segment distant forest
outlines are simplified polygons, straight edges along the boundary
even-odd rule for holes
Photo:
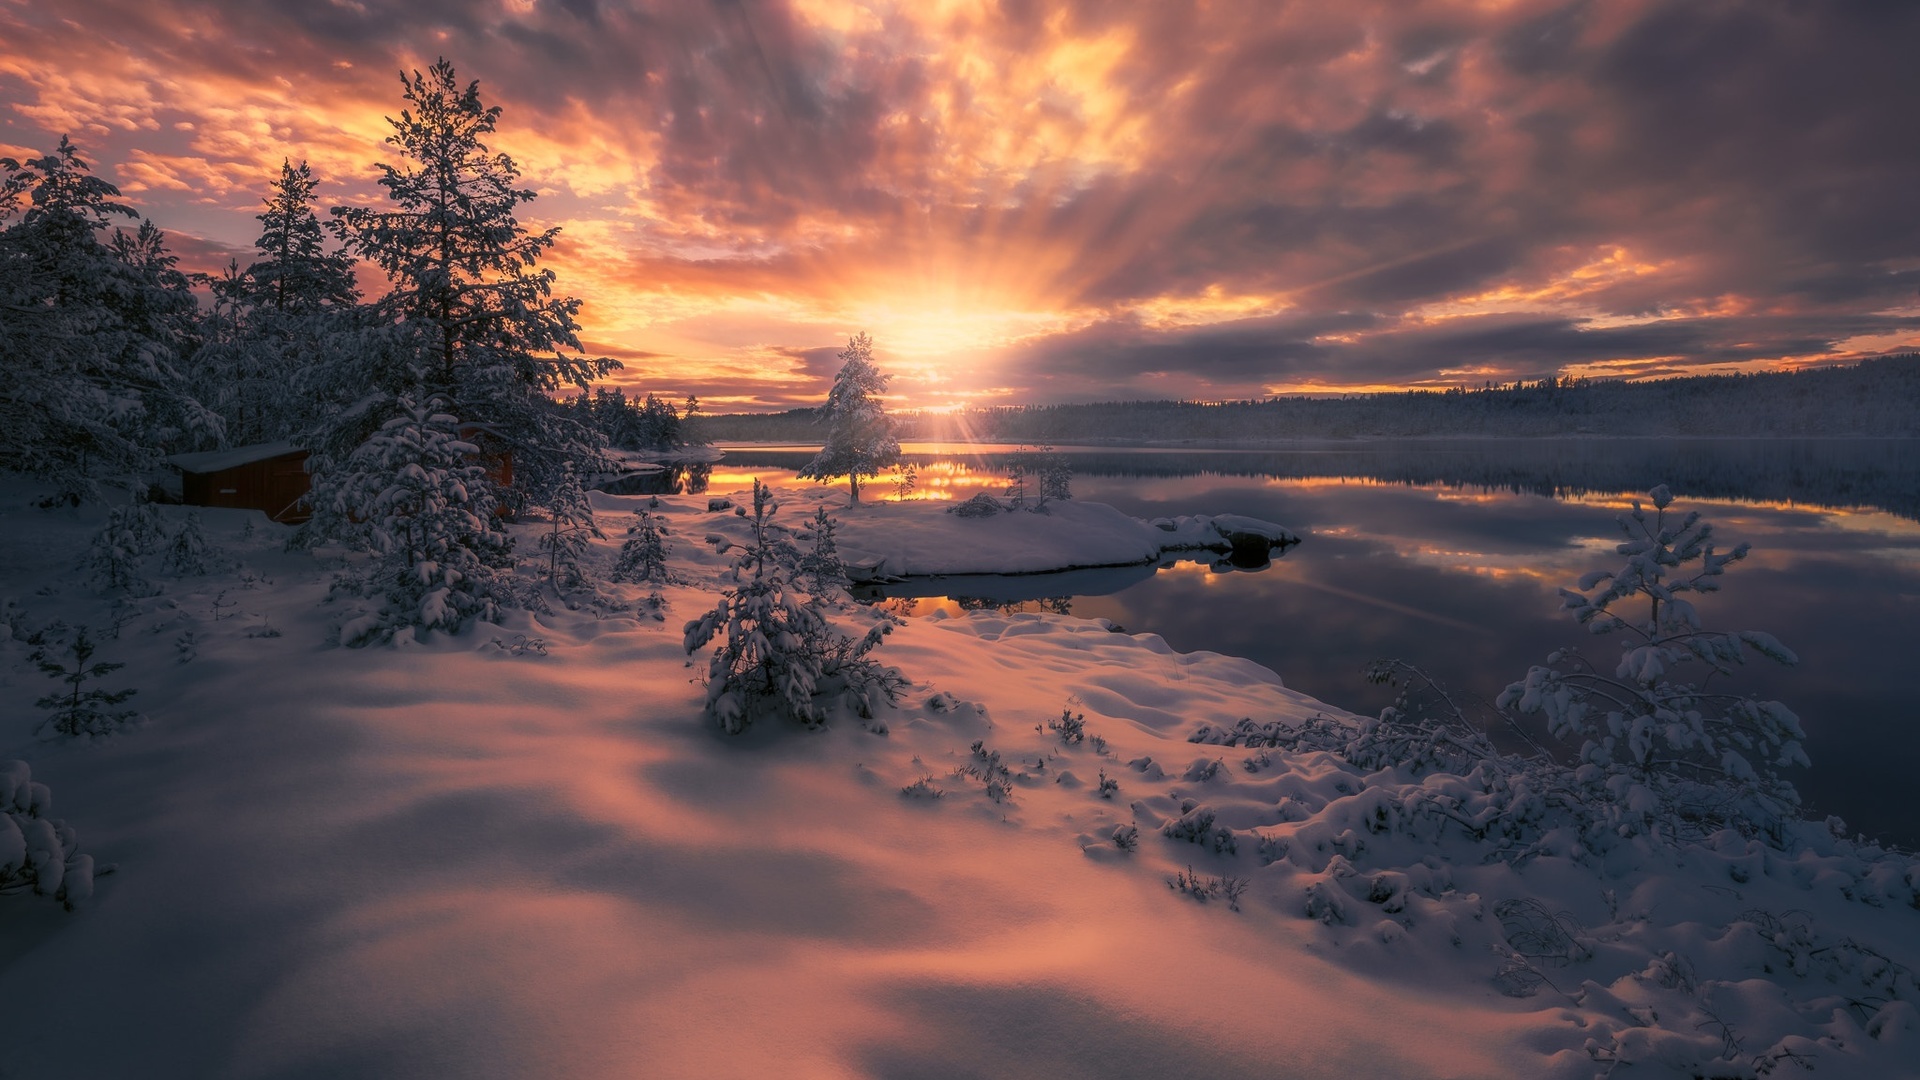
[[[1201,441],[1257,444],[1300,439],[1456,436],[1495,437],[1580,435],[1653,437],[1718,436],[1725,437],[1920,436],[1920,354],[1898,354],[1850,365],[1791,372],[1686,377],[1635,382],[1556,378],[1475,389],[1359,394],[1335,398],[1288,397],[1215,403],[1152,401],[985,408],[951,413],[898,413],[900,438],[922,441],[964,440],[1067,445]],[[701,434],[716,441],[809,443],[820,439],[813,408],[774,414],[732,414],[703,417]]]

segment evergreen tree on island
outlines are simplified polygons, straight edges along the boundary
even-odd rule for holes
[[[849,340],[849,346],[838,355],[844,362],[816,422],[827,425],[827,436],[822,450],[798,472],[798,476],[823,482],[841,475],[849,477],[852,503],[860,503],[860,478],[873,477],[898,461],[900,450],[892,419],[887,416],[877,395],[884,392],[892,376],[879,372],[872,360],[872,337],[863,331]]]

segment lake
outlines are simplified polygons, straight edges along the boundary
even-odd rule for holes
[[[1073,493],[1143,517],[1232,512],[1279,522],[1304,538],[1263,570],[1249,573],[1187,560],[1163,570],[909,582],[886,600],[906,614],[991,605],[1064,611],[1159,635],[1182,651],[1208,650],[1248,657],[1277,671],[1289,686],[1351,711],[1371,714],[1392,701],[1395,691],[1365,682],[1363,668],[1376,657],[1414,662],[1459,694],[1488,700],[1555,648],[1576,644],[1608,672],[1618,654],[1613,638],[1593,638],[1559,611],[1558,591],[1588,570],[1618,566],[1616,517],[1656,482],[1671,486],[1679,510],[1699,510],[1715,527],[1721,550],[1748,541],[1753,553],[1721,578],[1725,590],[1698,600],[1708,628],[1767,630],[1800,654],[1794,669],[1755,657],[1733,686],[1783,701],[1801,716],[1814,766],[1794,777],[1813,813],[1841,815],[1855,829],[1908,846],[1920,846],[1920,805],[1909,789],[1920,769],[1920,732],[1912,676],[1920,641],[1920,442],[1872,440],[1559,440],[1332,443],[1281,450],[1063,448],[1075,471]],[[1007,447],[908,445],[919,472],[918,495],[957,498],[1003,489]],[[812,449],[732,446],[706,476],[667,478],[729,492],[755,478],[787,486]],[[869,498],[891,496],[884,476],[863,489]]]

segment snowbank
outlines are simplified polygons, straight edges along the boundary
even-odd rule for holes
[[[1049,614],[909,620],[875,655],[915,680],[879,734],[848,718],[815,732],[769,723],[728,739],[705,728],[678,626],[712,604],[736,518],[706,511],[706,496],[659,499],[674,548],[665,622],[634,615],[643,587],[618,586],[422,643],[354,650],[329,647],[353,602],[327,599],[333,561],[281,550],[284,531],[255,513],[200,511],[223,564],[207,576],[155,576],[156,596],[103,597],[72,569],[99,513],[36,510],[0,491],[0,592],[12,631],[62,619],[98,628],[112,686],[137,686],[150,724],[91,745],[31,741],[32,700],[48,688],[17,635],[0,640],[0,758],[27,758],[90,853],[119,867],[75,915],[29,896],[1,897],[0,966],[10,985],[8,1071],[35,1077],[533,1076],[1588,1077],[1630,1060],[1632,1076],[1747,1075],[1803,1057],[1823,1076],[1913,1076],[1920,1031],[1911,971],[1920,961],[1919,872],[1864,845],[1815,836],[1791,856],[1728,840],[1680,851],[1576,851],[1548,828],[1527,859],[1488,858],[1497,831],[1475,836],[1435,806],[1473,817],[1487,780],[1358,763],[1330,748],[1268,745],[1275,732],[1355,730],[1359,720],[1297,693],[1259,665]],[[889,505],[847,514],[848,520],[914,524],[873,555],[929,568],[962,526]],[[1054,520],[1082,526],[1052,554],[1084,558],[1092,540],[1162,530],[1077,504]],[[854,631],[880,615],[848,605],[832,615]],[[609,507],[601,527],[618,538],[627,519]],[[979,522],[1020,531],[1039,514]]]

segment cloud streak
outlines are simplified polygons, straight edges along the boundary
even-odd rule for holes
[[[1214,4],[938,1],[930,3],[349,0],[286,6],[227,0],[76,0],[60,7],[0,0],[0,144],[35,150],[66,132],[194,257],[250,245],[259,196],[284,155],[312,161],[332,202],[377,198],[369,165],[390,155],[383,116],[399,109],[397,72],[446,55],[506,111],[498,141],[542,193],[527,216],[565,229],[554,260],[565,288],[586,299],[589,335],[629,361],[625,382],[722,406],[781,407],[822,393],[825,357],[854,330],[871,329],[906,401],[1066,400],[1145,396],[1242,397],[1297,390],[1470,383],[1558,373],[1634,375],[1813,363],[1920,343],[1920,202],[1910,195],[1920,142],[1903,136],[1920,81],[1903,48],[1920,37],[1920,9],[1896,3],[1679,0]]]

